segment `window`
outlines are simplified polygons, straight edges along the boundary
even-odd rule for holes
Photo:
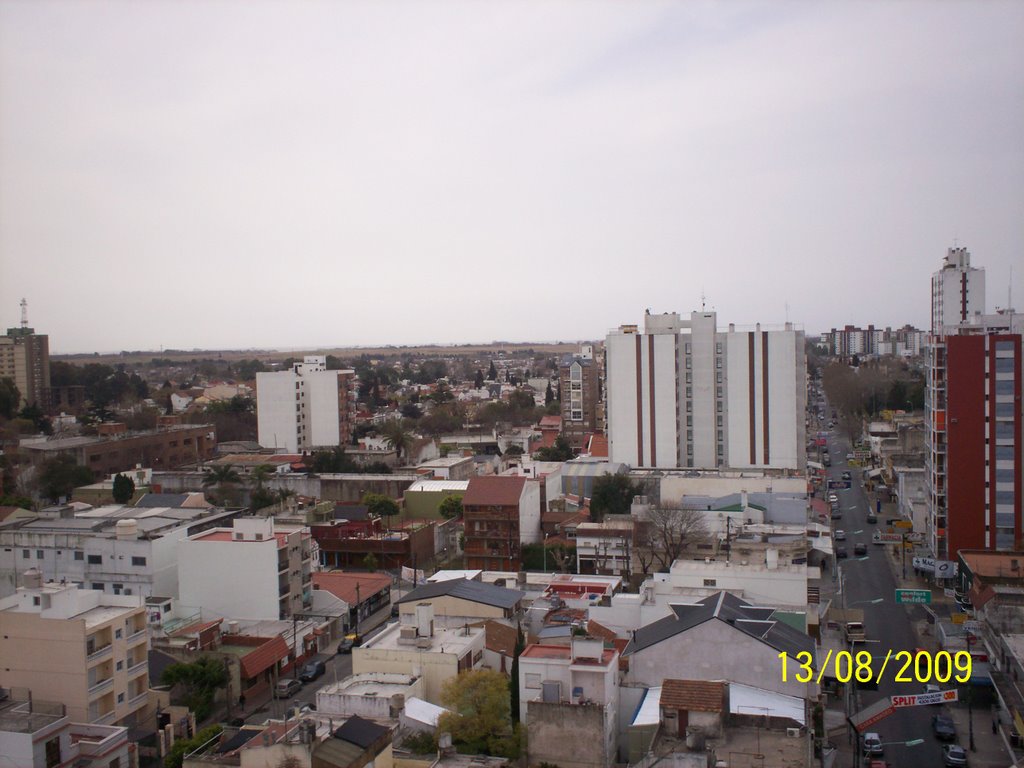
[[[716,372],[716,383],[722,383],[723,379],[723,375],[721,371],[717,371],[719,372]]]
[[[716,587],[717,583],[716,579],[703,579],[703,587]]]
[[[87,558],[87,563],[91,565],[98,565],[102,564],[102,555],[96,555],[90,554]]]
[[[146,557],[133,556],[131,559],[132,566],[146,566],[147,562]]]
[[[95,590],[102,591],[104,590],[104,584],[101,582],[94,582],[91,584],[91,588]]]
[[[533,673],[525,673],[525,688],[541,688],[541,675]]]
[[[117,697],[117,703],[122,704],[120,703],[124,703],[125,698],[125,694],[123,693],[119,693]]]
[[[687,357],[685,363],[685,368],[689,370],[690,369],[692,368],[692,362],[691,358]]]
[[[722,367],[722,360],[719,356],[719,358],[716,358],[716,369],[721,369]]]
[[[121,639],[123,636],[123,630],[121,629],[116,629],[115,632],[115,639]]]
[[[24,559],[28,559],[30,556],[30,550],[26,549],[22,550],[22,555]]]
[[[43,559],[43,550],[36,550],[36,558],[39,559]]]
[[[116,671],[122,671],[124,667],[124,662],[120,660],[119,659],[116,663]]]
[[[997,395],[1010,395],[1014,394],[1014,386],[1015,382],[1011,379],[1007,379],[1003,380],[997,380],[996,383],[995,390]]]
[[[721,342],[717,342],[719,343],[716,343],[716,354],[720,356],[723,352],[723,345]]]

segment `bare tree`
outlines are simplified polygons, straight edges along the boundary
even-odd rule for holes
[[[638,526],[640,533],[634,549],[645,575],[649,567],[656,563],[660,569],[668,569],[675,560],[686,550],[707,542],[709,538],[709,531],[702,511],[693,509],[658,506],[651,508],[642,524]]]

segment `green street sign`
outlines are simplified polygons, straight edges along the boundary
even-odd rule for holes
[[[932,600],[931,590],[895,589],[895,604],[930,604]]]

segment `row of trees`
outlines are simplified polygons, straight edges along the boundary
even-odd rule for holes
[[[837,362],[830,363],[822,369],[822,384],[829,402],[840,414],[840,427],[852,440],[859,436],[861,421],[865,417],[872,417],[884,410],[923,410],[924,402],[925,379],[920,372],[909,368],[906,364],[883,360],[879,360],[855,367]]]

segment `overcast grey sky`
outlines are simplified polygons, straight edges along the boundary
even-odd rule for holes
[[[129,349],[279,347],[602,338],[611,327],[640,320],[643,312],[698,310],[702,291],[725,325],[793,320],[813,332],[844,324],[927,325],[929,278],[956,237],[987,270],[989,308],[1004,306],[1012,263],[1015,305],[1024,302],[1024,2],[635,3],[567,2],[0,2],[0,326],[17,325],[19,298],[28,298],[31,322],[57,352]]]

